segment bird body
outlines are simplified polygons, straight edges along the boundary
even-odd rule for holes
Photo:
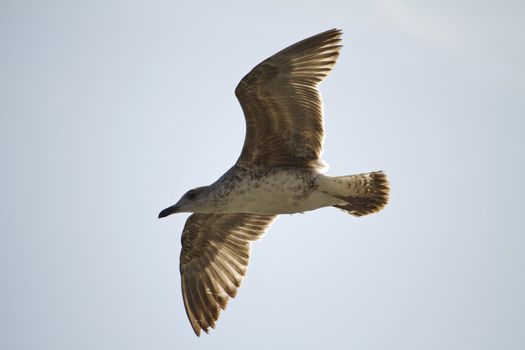
[[[269,215],[288,214],[312,210],[330,204],[319,201],[322,197],[318,190],[317,176],[323,176],[312,169],[290,168],[260,168],[252,169],[234,166],[227,173],[211,186],[212,192],[217,194],[217,207],[211,212],[234,213],[247,213],[263,215]]]
[[[257,65],[240,81],[235,92],[245,115],[246,135],[242,151],[235,165],[211,185],[195,188],[185,193],[176,204],[161,211],[159,218],[182,212],[193,213],[186,222],[181,239],[182,245],[180,264],[182,294],[187,315],[194,331],[197,335],[214,327],[221,310],[225,308],[229,298],[235,297],[248,264],[251,242],[261,238],[277,215],[304,212],[328,206],[333,206],[355,216],[370,214],[383,208],[388,200],[388,184],[385,174],[381,172],[332,177],[323,174],[322,147],[324,136],[322,103],[318,86],[334,66],[339,53],[342,31],[332,29],[301,41],[279,52]]]
[[[314,169],[304,168],[249,168],[234,166],[210,186],[201,187],[190,193],[190,199],[167,209],[163,216],[176,212],[211,213],[240,213],[264,215],[274,215],[300,213],[330,206],[343,206],[348,204],[348,197],[354,198],[363,197],[367,199],[371,195],[366,191],[387,190],[367,183],[368,174],[362,174],[339,177],[333,177],[327,176]]]

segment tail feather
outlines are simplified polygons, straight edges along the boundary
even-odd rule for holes
[[[389,187],[386,175],[382,172],[372,172],[372,173],[353,175],[333,178],[340,183],[346,185],[346,189],[336,194],[332,193],[333,196],[345,202],[344,204],[335,205],[333,206],[355,216],[361,216],[373,213],[382,209],[388,202]]]

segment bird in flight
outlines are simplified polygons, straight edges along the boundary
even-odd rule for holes
[[[188,318],[196,335],[215,327],[221,310],[225,309],[229,298],[235,297],[248,265],[251,241],[259,240],[278,215],[298,213],[331,206],[355,216],[361,216],[379,211],[387,204],[389,188],[385,174],[381,172],[332,177],[324,175],[325,163],[321,160],[322,146],[324,136],[322,102],[318,85],[329,74],[339,55],[342,30],[332,29],[300,41],[273,55],[256,66],[240,81],[235,91],[244,113],[246,124],[246,135],[241,153],[236,163],[212,185],[192,189],[185,193],[176,204],[161,211],[158,218],[181,212],[194,213],[186,220],[181,239],[180,269],[183,301]]]

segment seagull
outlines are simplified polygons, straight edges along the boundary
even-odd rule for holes
[[[234,165],[212,185],[194,188],[185,193],[176,204],[160,211],[159,219],[175,213],[193,213],[187,220],[181,236],[180,273],[183,300],[187,316],[196,335],[215,327],[221,311],[225,309],[229,298],[234,298],[246,272],[250,253],[250,243],[261,238],[278,214],[300,213],[324,207],[334,207],[355,216],[362,216],[379,211],[387,204],[389,188],[386,176],[382,171],[336,177],[324,175],[326,164],[321,158],[324,135],[322,102],[318,85],[331,71],[339,55],[342,31],[338,29],[331,29],[298,42],[273,55],[256,66],[240,81],[235,91],[244,113],[246,124],[246,136],[240,156]]]

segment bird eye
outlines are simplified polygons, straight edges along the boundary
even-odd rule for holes
[[[195,197],[196,193],[194,192],[188,192],[186,196],[188,199],[193,200]]]

